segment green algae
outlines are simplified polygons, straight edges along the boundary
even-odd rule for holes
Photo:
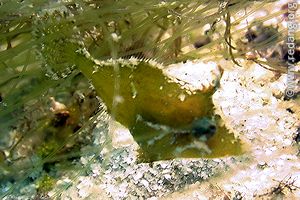
[[[43,176],[38,179],[36,184],[37,186],[38,191],[42,194],[47,192],[51,190],[55,185],[56,180],[47,174],[44,174]]]

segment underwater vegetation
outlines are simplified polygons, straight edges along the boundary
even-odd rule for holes
[[[196,59],[217,61],[223,59],[232,60],[238,68],[238,59],[247,59],[246,53],[251,49],[260,53],[253,60],[271,69],[285,72],[287,68],[277,65],[269,66],[258,58],[266,57],[264,49],[282,41],[282,30],[257,24],[251,24],[233,33],[232,29],[242,20],[256,10],[265,6],[270,1],[248,1],[244,0],[222,1],[193,1],[189,0],[173,1],[148,0],[143,2],[132,0],[113,1],[109,0],[78,0],[66,1],[30,0],[18,1],[2,0],[0,4],[0,101],[0,182],[37,181],[40,191],[44,192],[49,189],[58,175],[50,171],[51,165],[59,164],[61,168],[68,168],[72,162],[80,157],[80,147],[92,141],[88,133],[94,126],[97,114],[106,109],[116,121],[127,127],[141,148],[141,156],[143,161],[150,161],[180,157],[216,157],[242,154],[241,144],[222,124],[222,119],[215,115],[211,96],[217,88],[217,84],[207,90],[191,92],[172,81],[163,73],[163,69],[172,64]],[[206,145],[210,153],[196,146],[176,154],[170,154],[178,147],[183,147],[199,140]],[[241,18],[231,21],[230,17],[246,9],[250,9]],[[262,22],[282,14],[283,10],[258,20]],[[271,31],[266,40],[258,39],[266,30]],[[244,31],[244,41],[233,40]],[[154,145],[148,145],[158,136],[164,139],[154,140]],[[3,189],[5,194],[13,189]],[[185,96],[183,101],[178,96]]]

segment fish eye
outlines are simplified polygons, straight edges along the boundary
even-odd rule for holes
[[[210,131],[214,133],[216,130],[216,126],[214,125],[210,125],[209,128]]]
[[[201,138],[204,136],[208,139],[214,135],[216,131],[216,125],[210,120],[206,118],[198,120],[197,121],[196,119],[192,126],[192,134],[194,137]]]

